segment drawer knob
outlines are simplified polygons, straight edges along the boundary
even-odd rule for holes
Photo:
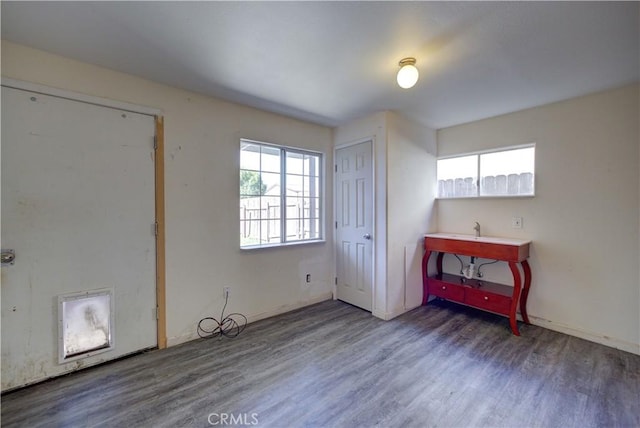
[[[446,286],[442,286],[442,290],[446,290]]]
[[[489,297],[488,296],[484,296],[484,300],[487,301],[489,300]]]

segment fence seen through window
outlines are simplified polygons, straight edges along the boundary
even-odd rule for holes
[[[322,191],[321,186],[322,154],[247,140],[241,140],[240,163],[240,247],[245,248],[276,245],[304,241],[322,240]]]
[[[535,176],[535,145],[528,146],[440,159],[437,162],[438,198],[444,198],[510,196],[533,196],[535,192],[534,180]]]

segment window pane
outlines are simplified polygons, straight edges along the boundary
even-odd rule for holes
[[[261,214],[260,197],[246,197],[240,199],[240,220],[258,220],[261,218]]]
[[[289,174],[297,174],[302,175],[304,170],[303,165],[303,161],[304,155],[300,153],[292,152],[287,151],[286,156],[286,172]]]
[[[295,175],[287,174],[286,179],[286,194],[289,196],[298,196],[317,197],[320,193],[319,185],[320,181],[319,177],[314,177]]]
[[[304,191],[304,196],[314,197],[318,197],[320,193],[319,186],[320,181],[318,177],[309,177],[305,176],[303,179],[303,183],[305,192]]]
[[[305,224],[303,219],[292,219],[286,221],[287,231],[286,241],[294,241],[306,239],[304,237]]]
[[[305,240],[312,239],[320,239],[320,224],[318,219],[290,219],[286,221],[287,227],[287,241]]]
[[[305,218],[319,218],[320,206],[319,198],[297,197],[287,197],[287,207],[286,214],[288,219]]]
[[[277,148],[265,146],[261,146],[261,171],[280,172],[281,162],[280,158],[281,150]]]
[[[246,170],[240,170],[240,194],[241,198],[252,196],[257,196],[261,195],[265,193],[267,188],[260,173],[256,171]]]
[[[240,162],[240,168],[243,169],[258,171],[260,170],[260,147],[257,145],[245,142],[241,143]]]
[[[293,220],[286,220],[286,241],[292,241],[299,240],[301,235],[300,232],[302,230],[301,223],[301,219],[297,219]]]
[[[286,177],[286,194],[293,196],[303,196],[304,192],[303,177],[299,175],[295,175],[287,174]]]
[[[262,220],[261,223],[261,244],[278,243],[281,241],[281,234],[280,227],[281,223],[280,220]]]
[[[260,201],[261,215],[261,219],[266,220],[272,220],[281,218],[280,205],[281,198],[269,196],[260,198],[261,202]]]
[[[261,175],[262,181],[265,187],[264,190],[263,195],[275,196],[279,196],[281,191],[281,184],[280,186],[281,177],[279,173],[264,173],[264,171]]]
[[[286,200],[287,203],[286,208],[286,218],[291,219],[303,218],[304,202],[302,197],[287,197]]]
[[[320,160],[319,156],[315,155],[304,155],[304,174],[306,175],[318,177],[320,173]]]
[[[480,161],[481,181],[480,194],[483,196],[498,195],[534,195],[534,187],[535,147],[528,147],[526,148],[502,151],[492,153],[480,154]]]
[[[307,238],[308,239],[320,239],[321,235],[320,220],[318,218],[309,220],[308,219],[310,228],[309,229],[309,234]]]
[[[281,242],[280,220],[252,220],[248,221],[241,221],[240,241],[242,246],[249,246],[278,243]]]
[[[280,219],[281,217],[280,204],[280,197],[245,197],[240,200],[240,220],[267,220]]]
[[[269,145],[241,140],[240,197],[240,242],[242,247],[279,244],[289,241],[321,238],[321,176],[321,155]],[[285,171],[281,171],[282,156],[285,156],[285,165],[286,175],[282,176]],[[283,236],[285,227],[288,227],[287,236]],[[281,207],[285,195],[285,207]]]
[[[319,198],[310,198],[310,202],[309,217],[311,218],[320,219],[321,207]]]
[[[240,238],[241,246],[260,245],[260,220],[249,220],[247,221],[240,221]]]
[[[449,197],[462,197],[477,196],[478,163],[478,159],[477,155],[476,155],[437,160],[438,197],[446,198]]]

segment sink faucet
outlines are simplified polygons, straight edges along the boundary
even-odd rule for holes
[[[480,224],[477,222],[475,222],[475,225],[473,229],[475,230],[476,234],[475,234],[478,239],[480,236]]]

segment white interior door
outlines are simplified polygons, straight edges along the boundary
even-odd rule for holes
[[[155,235],[153,229],[155,218],[154,160],[153,155],[154,117],[12,88],[2,87],[2,185],[1,226],[2,248],[15,250],[15,264],[2,267],[1,299],[2,321],[2,390],[13,388],[141,350],[156,346]],[[110,339],[109,345],[87,354],[80,353],[66,359],[60,357],[60,345],[67,339],[83,344],[100,334]],[[72,302],[80,303],[80,315],[66,324],[67,338],[60,337],[59,296],[75,293]],[[78,298],[96,290],[111,293],[109,311],[111,321],[105,325],[100,306]],[[90,329],[95,336],[83,336]]]
[[[337,298],[346,302],[370,311],[372,310],[372,274],[373,230],[372,142],[368,141],[336,150],[336,232]]]

